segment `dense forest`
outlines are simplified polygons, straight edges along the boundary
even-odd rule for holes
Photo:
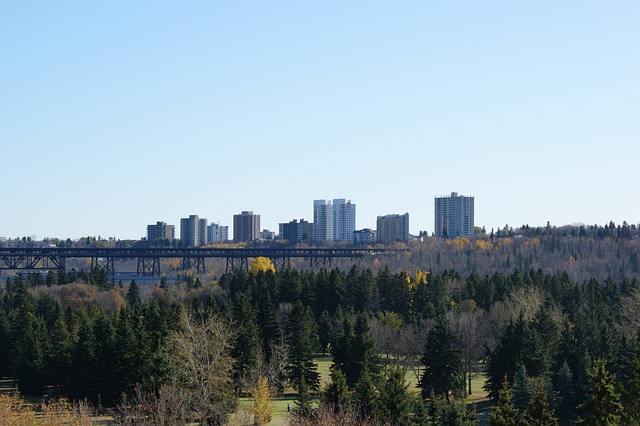
[[[148,287],[108,280],[103,271],[17,275],[7,280],[0,294],[0,376],[14,378],[21,393],[89,401],[127,424],[156,423],[159,415],[178,423],[193,421],[211,424],[224,424],[242,396],[252,396],[256,402],[293,390],[296,397],[294,424],[477,424],[475,407],[461,402],[471,390],[471,381],[483,376],[493,405],[490,424],[638,424],[640,381],[640,291],[636,227],[621,227],[519,230],[506,229],[471,240],[440,240],[428,238],[391,260],[378,259],[345,268],[276,271],[267,259],[256,259],[248,272],[238,270],[212,281],[192,277]],[[314,358],[323,353],[332,360],[330,383],[322,388]],[[262,424],[269,418],[254,409],[255,423]],[[415,377],[418,388],[409,388],[408,377]],[[423,270],[410,266],[423,259]]]

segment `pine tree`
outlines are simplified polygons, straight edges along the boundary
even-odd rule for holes
[[[606,370],[606,359],[598,359],[594,361],[592,369],[587,372],[588,384],[585,390],[587,400],[582,404],[578,406],[578,410],[580,417],[575,424],[577,425],[610,426],[619,425],[623,408],[620,402],[620,396],[617,391],[618,383],[615,377]]]
[[[444,397],[450,403],[450,393],[453,393],[454,397],[460,397],[464,395],[465,386],[462,365],[459,353],[454,348],[454,337],[449,323],[445,316],[440,316],[435,325],[428,335],[424,353],[422,357],[422,362],[425,366],[425,370],[418,385],[422,390],[423,399],[427,397],[432,390],[436,396]]]

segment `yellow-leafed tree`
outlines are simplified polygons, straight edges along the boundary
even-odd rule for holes
[[[259,376],[257,383],[253,393],[254,401],[253,409],[254,421],[254,425],[264,425],[269,423],[271,419],[271,408],[270,393],[268,385],[268,379],[264,376]]]
[[[35,421],[35,413],[32,409],[31,405],[25,403],[19,396],[11,394],[0,394],[0,426],[14,426],[33,425]]]
[[[271,260],[265,257],[257,257],[251,264],[249,267],[249,272],[252,274],[256,274],[261,271],[264,272],[270,271],[275,273],[276,271],[275,267],[271,261]]]

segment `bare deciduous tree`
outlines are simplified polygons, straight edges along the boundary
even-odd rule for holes
[[[143,390],[141,386],[137,386],[131,396],[124,395],[122,401],[118,407],[120,418],[119,420],[121,425],[140,425],[144,426],[151,425],[166,426],[186,423],[190,417],[190,412],[189,408],[190,404],[191,396],[190,392],[165,385],[156,390]]]
[[[167,357],[175,376],[175,387],[189,391],[191,412],[201,421],[208,422],[220,422],[225,419],[227,413],[234,408],[235,400],[232,389],[232,361],[230,354],[236,334],[232,323],[218,316],[214,315],[204,318],[196,318],[192,315],[185,313],[182,318],[181,330],[170,334],[165,345]]]
[[[472,394],[472,381],[476,373],[474,367],[482,356],[484,351],[483,347],[485,342],[485,330],[483,326],[480,311],[463,311],[459,312],[453,311],[449,311],[449,320],[456,338],[456,346],[459,351],[463,366],[463,372],[468,385],[468,394]]]

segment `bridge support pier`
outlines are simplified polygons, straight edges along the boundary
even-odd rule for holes
[[[192,270],[190,269],[195,269],[197,274],[206,274],[205,263],[205,258],[200,256],[194,257],[185,256],[182,260],[182,267],[183,271]]]
[[[101,258],[97,257],[91,257],[91,266],[90,268],[92,271],[96,269],[104,269],[107,276],[111,276],[115,273],[114,264],[114,258],[112,257]],[[64,262],[62,262],[62,269],[64,269]],[[61,269],[60,267],[57,269]]]
[[[248,273],[248,257],[227,257],[226,262],[226,273],[232,272],[237,269],[244,269]]]

